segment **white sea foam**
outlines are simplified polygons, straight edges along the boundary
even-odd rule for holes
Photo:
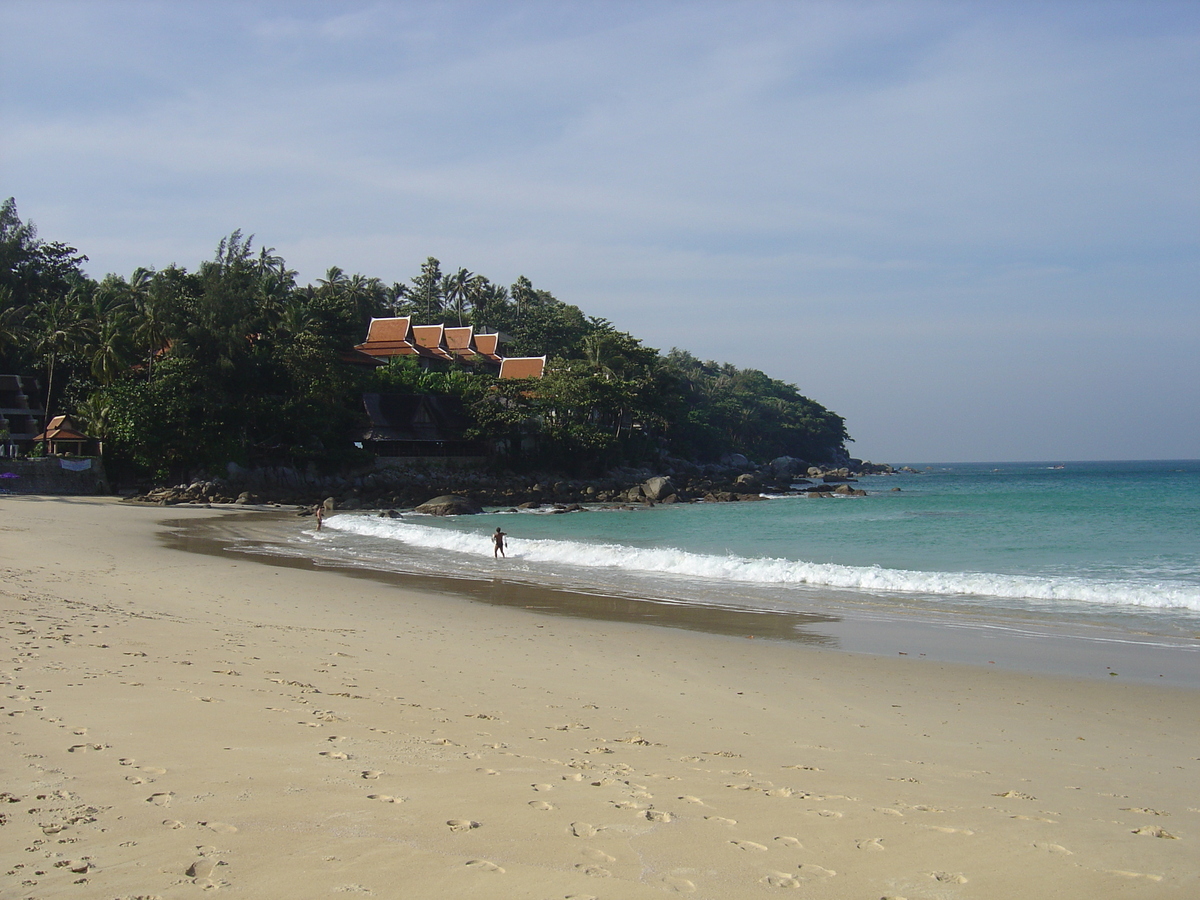
[[[548,539],[522,539],[509,549],[509,558],[537,564],[676,576],[742,584],[815,586],[871,592],[953,597],[977,596],[1030,601],[1070,602],[1163,609],[1180,609],[1200,612],[1200,588],[1176,582],[1103,581],[1069,577],[965,572],[933,572],[808,562],[778,558],[753,558],[704,554],[669,548],[641,548],[611,543],[587,543]],[[401,542],[408,547],[465,554],[473,558],[491,555],[490,535],[388,519],[341,515],[326,520],[327,527],[342,532]]]

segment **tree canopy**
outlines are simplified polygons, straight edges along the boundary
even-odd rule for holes
[[[366,424],[360,395],[366,391],[449,394],[459,397],[474,418],[471,436],[490,442],[500,463],[579,470],[648,462],[668,454],[702,461],[735,451],[760,460],[786,454],[823,462],[843,451],[848,435],[841,417],[760,371],[698,359],[681,349],[660,353],[630,335],[535,286],[524,275],[507,288],[465,268],[443,271],[440,260],[429,256],[406,285],[331,268],[316,284],[301,285],[278,253],[237,230],[218,243],[214,257],[191,270],[176,265],[90,280],[80,268],[87,257],[65,244],[40,241],[33,223],[22,222],[11,197],[0,208],[0,371],[40,376],[48,416],[67,411],[104,442],[119,475],[162,478],[221,468],[227,463],[310,462],[332,468],[366,460],[355,443]],[[480,332],[503,332],[509,337],[508,354],[548,356],[545,376],[537,382],[501,381],[459,362],[431,372],[399,357],[378,370],[347,364],[346,352],[363,339],[372,316],[411,315],[418,324],[472,325]]]

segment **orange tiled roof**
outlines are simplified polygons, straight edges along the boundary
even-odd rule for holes
[[[413,343],[419,355],[442,359],[450,359],[451,356],[444,347],[444,325],[430,325],[412,326]]]
[[[446,349],[455,356],[465,357],[474,355],[476,351],[474,347],[472,326],[462,326],[460,327],[449,327],[445,329],[444,334]]]
[[[416,355],[417,351],[411,341],[411,317],[393,317],[391,318],[372,318],[369,327],[367,339],[364,343],[356,345],[355,349],[376,357],[388,357],[400,355]]]
[[[481,356],[494,362],[500,362],[501,358],[499,355],[499,334],[494,333],[490,334],[476,334],[474,340],[476,352]]]
[[[502,360],[499,378],[508,379],[542,378],[547,357],[506,358]]]
[[[34,438],[35,441],[59,441],[86,441],[91,439],[77,430],[77,426],[66,414],[52,418],[45,430]]]

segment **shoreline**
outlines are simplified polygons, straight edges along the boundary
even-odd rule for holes
[[[729,607],[689,601],[618,595],[606,590],[584,591],[498,576],[486,579],[392,571],[330,559],[315,560],[309,555],[285,555],[277,550],[296,514],[279,510],[239,508],[212,522],[181,522],[163,541],[195,552],[244,554],[263,564],[327,569],[404,588],[459,595],[484,603],[594,620],[642,623],[738,637],[797,642],[811,646],[870,656],[907,656],[937,662],[1000,668],[1015,672],[1092,679],[1118,678],[1132,682],[1200,689],[1200,646],[1158,635],[1139,635],[1081,623],[1050,623],[1002,617],[984,611],[968,615],[916,609],[856,610],[843,601],[811,611]]]
[[[837,652],[803,644],[565,616],[547,616],[314,567],[260,564],[236,554],[190,552],[169,546],[168,521],[210,522],[228,515],[224,510],[133,507],[100,499],[0,498],[2,638],[0,720],[9,751],[2,774],[0,892],[16,897],[153,895],[168,900],[216,887],[265,898],[340,894],[489,897],[750,898],[794,888],[806,897],[1005,898],[1186,898],[1200,888],[1194,857],[1200,808],[1188,805],[1200,779],[1196,691]]]

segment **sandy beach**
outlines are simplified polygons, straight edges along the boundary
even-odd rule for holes
[[[797,896],[819,898],[1191,898],[1200,894],[1200,692],[1173,687],[1060,677],[840,652],[798,642],[542,613],[443,591],[218,553],[189,552],[164,536],[167,521],[218,521],[229,509],[134,507],[112,499],[0,497],[0,730],[0,897],[177,898],[214,890],[256,899],[358,894],[377,897],[592,898]]]

